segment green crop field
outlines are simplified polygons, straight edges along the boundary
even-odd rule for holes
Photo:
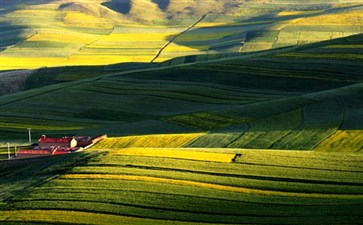
[[[327,49],[339,45],[341,50],[359,56],[351,46],[362,44],[362,35],[356,36],[302,46],[243,55],[234,57],[229,60],[221,59],[200,64],[170,67],[157,66],[132,69],[130,71],[107,73],[103,67],[77,67],[46,69],[41,69],[30,76],[26,84],[27,91],[11,95],[0,97],[1,110],[0,115],[1,134],[4,140],[15,140],[23,138],[27,127],[32,127],[35,135],[39,135],[45,132],[53,135],[90,134],[106,133],[114,137],[129,135],[135,136],[159,134],[172,134],[205,133],[197,139],[182,145],[201,147],[231,147],[238,148],[310,150],[316,148],[321,148],[321,142],[334,137],[340,133],[349,132],[349,136],[360,136],[362,124],[360,117],[362,104],[359,100],[362,86],[362,65],[352,58],[342,59],[331,59],[331,57],[313,57],[319,53],[318,49]],[[349,147],[349,143],[334,145],[360,152],[362,146],[359,138]],[[310,58],[291,58],[288,54],[295,54],[299,57],[300,52],[309,52]],[[146,145],[141,141],[137,147],[155,147]],[[345,151],[337,147],[334,151]],[[222,144],[214,138],[220,138]],[[164,147],[175,147],[171,144]]]
[[[310,0],[302,2],[295,0],[182,0],[58,0],[3,0],[0,9],[0,225],[114,225],[118,224],[147,225],[267,224],[274,225],[353,225],[362,223],[363,201],[363,57],[363,5],[360,1],[340,0]],[[43,133],[50,137],[83,135],[92,136],[107,134],[108,138],[83,151],[71,154],[22,159],[15,156],[15,150],[31,148],[28,138],[29,127],[34,144]],[[12,159],[8,160],[8,142]]]
[[[242,224],[247,223],[290,224],[290,220],[297,224],[315,223],[324,224],[350,224],[359,220],[362,201],[362,169],[359,165],[363,159],[361,155],[295,152],[291,151],[262,151],[219,149],[183,149],[186,158],[173,157],[173,149],[165,150],[165,154],[156,153],[151,149],[140,155],[137,148],[131,151],[120,150],[107,152],[96,150],[86,153],[41,159],[24,170],[21,165],[10,174],[0,178],[3,183],[12,182],[2,188],[0,211],[0,220],[2,224],[66,224],[116,224],[120,223],[137,224]],[[242,154],[235,162],[212,162],[207,159],[210,154],[231,156]],[[188,159],[188,151],[199,152],[199,160]],[[27,175],[31,173],[38,179],[30,179]],[[180,150],[175,149],[177,155]]]

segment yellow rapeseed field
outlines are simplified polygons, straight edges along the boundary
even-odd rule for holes
[[[121,155],[143,156],[156,157],[172,158],[185,159],[202,161],[223,162],[227,162],[225,163],[231,162],[235,154],[223,153],[206,152],[194,151],[191,149],[174,149],[152,148],[126,148],[128,149],[113,150],[109,152],[110,154]]]
[[[192,134],[172,134],[152,135],[136,136],[132,136],[113,138],[109,138],[101,142],[94,147],[96,149],[116,149],[134,147],[157,148],[176,148],[181,147],[185,145],[191,141],[205,134],[203,133],[194,133]]]
[[[68,58],[68,65],[104,65],[117,63],[124,62],[147,62],[151,60],[153,56],[137,55],[93,55],[91,54],[87,55],[79,54],[75,54]]]
[[[278,17],[287,16],[302,15],[317,13],[320,13],[324,11],[322,10],[315,10],[311,11],[284,11],[277,14]]]
[[[205,27],[210,27],[223,26],[227,24],[226,22],[201,22],[197,24],[194,26],[198,28]]]
[[[357,11],[334,14],[326,14],[318,16],[308,17],[301,20],[296,23],[296,25],[362,25],[363,21],[363,10],[355,10]]]
[[[0,70],[24,69],[31,69],[38,68],[42,67],[46,65],[49,67],[55,66],[66,65],[66,58],[52,58],[46,57],[42,58],[38,57],[36,58],[22,57],[14,57],[0,56],[0,62],[1,60],[0,66]]]
[[[67,13],[63,20],[64,23],[68,25],[79,27],[94,28],[113,28],[113,23],[108,22],[105,18],[102,18],[96,17],[79,12],[71,12]]]

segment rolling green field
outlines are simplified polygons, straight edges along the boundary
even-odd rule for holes
[[[35,136],[45,133],[52,135],[62,135],[79,134],[94,135],[106,132],[110,137],[164,134],[189,134],[203,133],[183,146],[188,147],[223,147],[269,149],[343,151],[348,148],[352,151],[362,151],[361,130],[362,126],[361,113],[362,66],[359,52],[353,47],[362,44],[362,34],[309,45],[242,55],[228,59],[210,60],[200,64],[168,67],[162,65],[149,68],[133,69],[108,75],[99,67],[80,67],[77,77],[77,68],[40,70],[28,78],[27,91],[0,97],[0,123],[2,140],[11,142],[26,137],[26,128],[31,127]],[[324,57],[319,51],[339,49],[339,55],[350,55],[350,58]],[[342,135],[349,135],[353,141],[339,144]],[[322,142],[335,146],[332,150],[324,150]],[[147,140],[136,147],[149,147]],[[94,77],[84,79],[91,70]],[[175,147],[172,142],[162,147]]]
[[[76,1],[4,0],[0,12],[0,80],[0,225],[113,225],[117,224],[144,225],[268,224],[275,225],[361,225],[363,208],[363,64],[362,3],[358,1],[309,1],[285,0],[260,1],[196,0],[80,0]],[[92,136],[107,134],[108,138],[82,152],[42,158],[8,160],[7,142],[11,145],[11,157],[16,148],[29,148],[28,128],[32,129],[33,143],[43,134],[52,137],[82,135]]]
[[[323,153],[292,151],[233,150],[225,149],[175,149],[175,157],[172,149],[167,150],[155,149],[158,153],[151,149],[143,149],[102,151],[96,150],[85,153],[40,159],[28,165],[26,170],[20,166],[7,175],[1,177],[2,185],[0,211],[0,220],[2,224],[153,224],[291,224],[291,220],[296,224],[354,224],[361,219],[360,213],[362,205],[362,154]],[[227,158],[226,162],[213,162],[209,155],[216,155],[218,159]],[[242,155],[232,162],[232,157],[236,154]],[[185,158],[179,157],[183,150]],[[198,155],[199,159],[194,158],[193,152]]]

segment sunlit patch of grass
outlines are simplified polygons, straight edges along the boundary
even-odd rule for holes
[[[192,149],[177,149],[155,148],[126,148],[128,149],[112,150],[108,153],[118,155],[141,156],[153,157],[172,158],[184,159],[202,161],[220,162],[224,162],[226,163],[231,162],[235,154],[221,153],[208,152],[204,152],[196,151]]]
[[[308,17],[297,21],[296,25],[358,25],[362,24],[363,14],[363,10],[356,10],[354,11],[350,11],[341,13],[331,14],[323,14],[318,16]]]
[[[331,151],[338,152],[359,152],[363,150],[362,148],[363,144],[363,130],[338,130],[338,131],[318,145],[314,150],[318,151],[322,151],[331,152]]]
[[[323,12],[323,10],[314,10],[310,11],[306,10],[308,11],[284,11],[277,14],[278,17],[289,16],[301,15],[305,15],[319,13]]]
[[[93,149],[115,149],[135,147],[147,147],[158,148],[156,147],[163,148],[177,148],[185,145],[191,141],[203,135],[202,133],[196,133],[194,134],[175,134],[155,135],[133,136],[114,138],[109,138],[97,144]]]
[[[66,25],[71,26],[79,27],[94,28],[104,28],[108,29],[113,28],[113,23],[110,23],[106,18],[102,18],[89,15],[79,12],[68,12],[64,18],[63,17],[63,21]]]

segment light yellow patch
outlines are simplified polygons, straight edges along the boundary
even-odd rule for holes
[[[183,159],[196,160],[200,161],[223,162],[227,162],[225,163],[231,162],[235,155],[235,154],[222,153],[204,152],[194,151],[190,149],[174,149],[152,148],[130,148],[126,149],[115,150],[109,151],[110,154],[119,155],[145,156],[152,157],[174,158]]]
[[[320,13],[324,11],[322,10],[316,10],[312,11],[287,11],[281,12],[276,15],[279,17],[286,16],[301,15],[311,14],[316,13]]]
[[[155,135],[133,136],[114,138],[109,138],[97,144],[93,149],[112,149],[129,148],[133,147],[156,148],[176,148],[181,147],[185,145],[191,141],[205,134],[203,133],[195,133],[191,134],[171,134]]]
[[[113,27],[113,23],[108,22],[108,20],[104,18],[101,18],[89,15],[79,12],[70,12],[68,13],[67,13],[63,20],[64,24],[71,26],[79,27],[92,28],[106,28],[108,29]]]

